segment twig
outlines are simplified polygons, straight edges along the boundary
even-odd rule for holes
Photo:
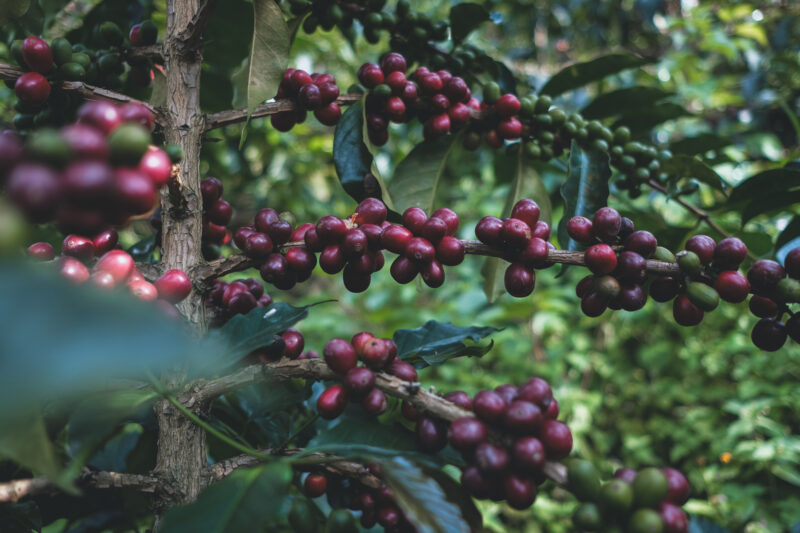
[[[248,116],[248,110],[245,108],[222,111],[208,115],[206,120],[205,131],[208,131],[247,120]],[[294,102],[290,99],[278,99],[274,102],[264,103],[256,107],[250,115],[250,118],[257,118],[292,110],[296,108]],[[340,95],[336,102],[340,105],[350,105],[361,99],[364,95],[357,93]]]
[[[152,493],[166,487],[160,478],[147,474],[142,475],[102,471],[92,471],[85,468],[77,482],[80,487],[105,489],[110,488],[132,488],[147,493]],[[40,494],[55,492],[60,490],[57,485],[42,476],[37,478],[23,479],[0,483],[0,502],[16,502],[24,498]]]
[[[208,288],[213,280],[231,273],[248,269],[257,266],[259,262],[241,254],[237,254],[226,258],[218,259],[196,267],[192,272],[192,277],[196,283],[203,287]],[[550,249],[547,260],[555,263],[585,266],[584,252],[563,250],[556,250]],[[503,251],[495,249],[477,241],[464,240],[466,254],[503,258],[507,255]],[[647,269],[649,273],[660,275],[679,275],[681,271],[677,264],[654,260],[647,260]],[[278,248],[283,251],[293,247],[305,246],[303,242],[298,241],[284,244]]]
[[[87,99],[104,99],[119,103],[136,102],[148,108],[154,115],[156,122],[163,124],[165,120],[165,112],[159,108],[151,106],[148,103],[137,100],[126,95],[81,82],[69,81],[63,81],[53,83],[54,88],[65,91],[77,93]],[[0,79],[5,80],[15,80],[25,72],[20,69],[5,63],[0,63]]]
[[[235,373],[208,382],[196,384],[192,389],[179,397],[178,401],[188,408],[192,408],[206,405],[216,398],[240,387],[254,383],[278,379],[282,380],[294,378],[309,378],[319,380],[334,380],[339,378],[327,365],[324,361],[318,359],[302,360],[284,360],[278,362],[253,365],[246,367]],[[427,414],[439,419],[450,421],[463,417],[470,417],[474,414],[465,410],[435,394],[422,389],[419,383],[405,382],[394,376],[381,372],[376,372],[376,387],[386,394],[406,401],[419,412]],[[563,485],[566,481],[566,468],[558,463],[548,463],[544,471],[548,477]]]
[[[164,59],[162,45],[160,44],[155,44],[153,45],[133,47],[124,49],[124,57],[127,59],[147,61],[147,60],[162,64]]]

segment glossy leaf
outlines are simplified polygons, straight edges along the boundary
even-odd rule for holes
[[[212,332],[210,336],[221,341],[227,345],[227,360],[231,363],[238,361],[247,354],[258,348],[266,346],[274,342],[276,336],[307,316],[309,307],[295,307],[282,302],[276,302],[267,307],[257,307],[245,315],[237,315],[231,319],[221,328]]]
[[[800,170],[788,168],[778,168],[764,171],[750,177],[735,187],[731,194],[730,199],[730,203],[748,202],[752,201],[755,197],[768,196],[776,194],[784,194],[791,189],[796,187],[800,187]]]
[[[461,3],[452,7],[449,15],[452,40],[457,44],[467,37],[467,35],[484,22],[490,21],[490,14],[483,6],[473,3]]]
[[[381,462],[382,474],[387,484],[391,489],[397,503],[406,514],[411,522],[423,533],[468,533],[472,530],[464,518],[458,505],[449,499],[442,488],[435,480],[425,473],[422,468],[403,457],[396,457],[392,459]]]
[[[289,51],[291,43],[291,34],[289,28],[277,3],[273,0],[253,0],[254,14],[254,26],[253,37],[250,54],[247,97],[247,106],[250,111],[262,102],[274,96],[288,64]]]
[[[446,168],[447,159],[453,146],[455,145],[457,136],[453,135],[447,135],[436,139],[424,141],[416,146],[397,166],[393,176],[388,186],[396,210],[401,213],[410,206],[417,206],[423,208],[426,212],[431,213],[433,209],[438,187]]]
[[[680,105],[668,102],[655,104],[645,112],[633,111],[625,113],[614,123],[613,127],[627,126],[634,134],[645,132],[666,121],[691,115],[692,114]]]
[[[711,133],[703,133],[695,136],[683,138],[670,144],[670,150],[676,154],[680,153],[690,155],[699,155],[709,151],[717,151],[730,145],[731,143],[730,139]]]
[[[540,219],[548,223],[552,221],[552,208],[549,195],[539,174],[521,150],[517,149],[512,155],[496,155],[495,160],[495,175],[499,181],[505,181],[505,176],[512,176],[511,185],[502,212],[504,216],[509,216],[515,203],[522,198],[529,198],[535,200],[540,208]],[[484,280],[483,289],[488,301],[493,302],[504,290],[503,279],[501,272],[507,265],[507,261],[489,256],[484,262],[481,272]]]
[[[664,162],[661,169],[666,173],[678,178],[694,178],[706,184],[719,191],[725,191],[728,185],[720,175],[699,158],[683,154],[674,154],[673,157]]]
[[[193,533],[199,531],[210,533],[241,533],[264,530],[269,526],[286,523],[285,519],[292,476],[292,471],[288,461],[277,461],[266,465],[237,471],[221,481],[210,486],[202,492],[194,503],[173,508],[164,515],[161,531],[165,533]]]
[[[617,90],[601,94],[582,109],[581,113],[587,120],[600,119],[627,113],[634,109],[638,109],[645,113],[649,112],[649,108],[656,102],[674,94],[656,87],[636,86]]]
[[[745,206],[742,211],[742,225],[757,216],[764,215],[773,214],[772,212],[780,210],[787,210],[800,203],[800,190],[793,190],[782,194],[778,194],[767,196],[759,196]]]
[[[588,151],[584,150],[573,140],[570,150],[568,177],[561,187],[561,195],[565,202],[565,208],[558,227],[558,240],[561,248],[571,250],[579,250],[581,246],[570,238],[566,229],[568,220],[574,216],[584,216],[591,218],[597,209],[607,205],[609,191],[608,182],[611,175],[607,154],[592,150]]]
[[[602,79],[608,76],[624,70],[641,66],[653,61],[627,54],[609,54],[586,62],[578,63],[566,67],[551,77],[540,91],[540,93],[556,96],[568,91]]]
[[[396,331],[393,337],[398,349],[398,356],[408,362],[419,366],[440,365],[452,358],[464,356],[482,356],[492,348],[493,343],[483,344],[473,344],[500,330],[492,327],[458,327],[448,322],[442,323],[431,320],[421,327],[413,329],[401,329]]]

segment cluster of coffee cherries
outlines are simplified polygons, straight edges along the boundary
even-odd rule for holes
[[[760,318],[752,331],[751,338],[755,345],[766,351],[776,351],[784,345],[788,337],[800,344],[800,315],[789,310],[787,305],[800,302],[800,248],[795,248],[786,255],[783,266],[773,260],[759,260],[752,265],[747,274],[747,279],[753,293],[749,303],[749,308],[754,315]],[[788,318],[784,322],[783,317],[788,314]]]
[[[535,285],[535,276],[534,269],[543,269],[552,265],[547,259],[550,249],[554,247],[548,242],[551,231],[549,224],[539,219],[540,211],[538,204],[530,199],[521,199],[513,207],[510,217],[502,220],[493,216],[487,216],[481,219],[475,229],[476,236],[482,243],[504,252],[504,256],[510,263],[505,272],[504,285],[510,295],[521,298],[531,294]]]
[[[182,271],[177,269],[168,271],[152,283],[148,282],[138,270],[131,255],[117,247],[118,236],[115,230],[111,229],[100,233],[92,240],[78,235],[67,235],[62,244],[61,255],[56,257],[54,246],[47,242],[38,242],[29,246],[27,252],[29,256],[39,261],[52,261],[59,274],[72,283],[79,285],[87,282],[102,289],[111,290],[124,287],[139,300],[149,302],[154,301],[172,316],[180,316],[173,305],[185,299],[192,290],[191,279]]]
[[[401,54],[392,51],[383,57],[380,64],[365,63],[358,70],[358,81],[369,90],[365,100],[368,137],[373,144],[380,146],[388,141],[388,122],[400,123],[407,122],[416,117],[424,124],[423,131],[425,138],[438,137],[467,124],[471,117],[471,110],[477,109],[479,104],[471,95],[471,91],[464,80],[446,70],[434,72],[423,66],[419,67],[413,75],[414,81],[407,79],[405,73],[407,67],[406,60]]]
[[[573,441],[571,431],[564,423],[557,421],[559,407],[548,382],[538,377],[533,377],[518,387],[510,384],[501,385],[493,390],[483,390],[471,397],[463,391],[449,392],[444,399],[473,414],[447,422],[419,414],[407,405],[403,404],[403,415],[417,423],[416,429],[419,446],[426,452],[434,453],[443,449],[448,443],[464,457],[468,464],[462,471],[461,484],[477,499],[505,500],[513,508],[522,510],[532,506],[537,496],[537,486],[546,480],[543,470],[547,461],[556,461],[566,458],[572,450]],[[510,438],[500,440],[493,437],[493,433],[499,433]]]
[[[582,502],[573,516],[573,522],[580,531],[626,532],[631,533],[688,533],[688,517],[681,508],[688,500],[690,489],[687,479],[681,472],[672,468],[645,468],[639,471],[628,468],[619,469],[611,480],[602,483],[600,472],[588,461],[575,459],[568,462],[568,488]]]
[[[4,185],[9,199],[33,223],[55,222],[57,227],[65,233],[93,235],[111,226],[123,226],[131,216],[144,214],[153,209],[157,201],[157,192],[171,177],[172,161],[165,151],[150,144],[153,116],[147,107],[138,103],[127,103],[119,106],[100,100],[86,103],[79,110],[77,122],[59,129],[39,129],[23,143],[13,132],[0,133],[0,185]]]
[[[201,193],[203,204],[203,226],[202,239],[204,245],[219,245],[227,244],[232,238],[231,234],[227,227],[233,215],[233,209],[230,203],[222,199],[223,185],[219,179],[208,176],[201,181]]]
[[[331,385],[324,390],[317,400],[317,411],[322,418],[330,420],[342,414],[349,402],[358,402],[369,415],[378,416],[387,410],[388,404],[385,394],[375,386],[376,382],[375,372],[384,372],[409,382],[417,382],[417,373],[414,367],[397,357],[397,347],[391,339],[378,338],[367,332],[357,333],[350,341],[339,338],[332,339],[325,344],[323,351],[323,358],[328,367],[340,378],[342,383]],[[364,364],[359,367],[359,361]]]
[[[328,126],[334,126],[339,122],[342,113],[340,107],[336,102],[340,92],[333,75],[325,73],[308,73],[304,70],[289,68],[285,72],[277,91],[276,98],[288,98],[293,100],[296,105],[296,109],[271,115],[270,120],[273,127],[279,131],[284,132],[291,130],[296,124],[305,122],[307,111],[313,111],[315,118],[322,124]]]
[[[404,532],[413,533],[417,530],[399,507],[390,488],[384,484],[377,487],[366,486],[357,480],[346,478],[327,472],[310,472],[303,481],[303,492],[310,498],[317,498],[329,493],[329,504],[336,508],[340,502],[348,509],[361,512],[360,521],[361,527],[367,529],[380,525],[386,531],[399,533]],[[298,498],[293,504],[289,517],[290,524],[297,532],[309,530],[301,527],[307,523],[308,502]],[[326,531],[334,530],[330,522],[349,521],[355,527],[354,518],[345,510],[339,509],[333,512],[347,513],[350,517],[344,517],[331,514],[326,525]],[[366,468],[371,475],[379,479],[382,477],[380,465],[373,463],[366,463]],[[354,529],[341,531],[356,531]]]
[[[220,327],[236,314],[246,314],[256,307],[267,307],[272,303],[272,299],[265,291],[261,282],[253,278],[231,281],[215,280],[214,286],[206,298],[205,305],[213,312],[210,327]]]

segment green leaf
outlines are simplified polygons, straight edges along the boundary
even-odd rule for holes
[[[714,523],[698,518],[692,518],[690,524],[689,533],[730,533],[728,530]]]
[[[15,19],[22,17],[28,10],[30,6],[30,0],[0,0],[0,24],[5,24]]]
[[[452,39],[456,45],[466,38],[468,34],[478,27],[482,23],[490,20],[490,14],[483,6],[473,3],[462,3],[456,5],[451,8],[449,16]]]
[[[383,477],[390,488],[399,506],[406,514],[411,522],[423,533],[468,533],[472,530],[465,520],[458,505],[449,499],[440,485],[431,477],[424,472],[422,468],[403,457],[396,457],[381,463]]]
[[[549,195],[540,175],[519,148],[511,155],[495,155],[495,176],[502,182],[507,175],[513,177],[503,210],[503,216],[509,216],[515,203],[522,198],[530,198],[536,201],[540,208],[540,219],[548,223],[552,221],[552,208]],[[484,280],[483,289],[489,303],[493,302],[504,290],[503,280],[500,273],[506,262],[498,258],[489,257],[484,262],[481,272]]]
[[[249,70],[250,61],[249,58],[244,58],[239,67],[235,70],[231,76],[232,92],[232,100],[231,105],[235,108],[247,107],[247,94]]]
[[[672,93],[656,87],[637,86],[617,90],[599,95],[580,112],[587,120],[600,119],[627,113],[634,109],[650,108],[657,101],[673,95]]]
[[[744,203],[752,201],[757,197],[786,194],[786,192],[795,187],[800,187],[800,170],[796,170],[787,168],[777,168],[761,172],[747,179],[734,188],[729,199],[730,203]]]
[[[596,150],[584,151],[574,140],[571,145],[568,172],[568,178],[561,187],[561,195],[565,202],[565,208],[558,227],[558,240],[561,248],[571,250],[579,250],[581,246],[570,238],[566,229],[568,220],[574,216],[585,216],[591,218],[596,210],[607,205],[609,191],[608,182],[611,175],[607,154]]]
[[[757,216],[767,214],[779,210],[786,210],[800,203],[800,190],[795,190],[780,194],[765,196],[759,196],[745,206],[742,211],[742,225]]]
[[[99,470],[112,471],[124,471],[127,467],[127,459],[130,454],[136,447],[144,431],[143,425],[135,423],[125,424],[100,450],[98,450],[86,463]]]
[[[586,62],[574,64],[563,69],[557,73],[546,82],[540,93],[556,96],[568,91],[585,85],[591,82],[600,80],[607,76],[624,70],[641,66],[652,62],[654,60],[641,58],[627,54],[610,54]]]
[[[221,481],[212,485],[203,491],[194,503],[173,508],[164,515],[161,531],[165,533],[194,533],[200,531],[207,533],[246,533],[265,530],[267,526],[286,523],[286,515],[292,471],[288,461],[277,461],[270,464],[250,469],[237,471]]]
[[[496,328],[475,326],[467,327],[458,327],[449,322],[443,323],[431,320],[419,328],[413,329],[400,329],[395,332],[393,339],[398,349],[398,356],[410,363],[423,366],[432,365],[440,365],[452,358],[464,356],[480,356],[488,352],[492,348],[492,343],[484,345],[467,345],[464,341],[469,340],[476,342],[500,330]]]
[[[770,467],[770,471],[777,477],[785,481],[798,487],[800,487],[800,471],[796,468],[790,466],[784,461],[775,463]]]
[[[391,180],[388,185],[389,191],[397,211],[402,213],[407,208],[413,206],[421,207],[429,213],[433,210],[436,194],[440,180],[445,172],[447,159],[453,146],[455,146],[456,135],[448,135],[436,139],[426,140],[414,147],[410,153],[398,164]]]
[[[800,216],[795,215],[783,230],[776,241],[776,247],[781,249],[788,243],[800,236]]]
[[[201,369],[215,371],[219,369],[220,346],[212,342],[200,341],[188,328],[176,321],[167,319],[153,305],[139,301],[127,294],[100,290],[90,285],[74,286],[47,269],[43,271],[28,265],[0,265],[0,351],[0,418],[41,405],[42,401],[57,397],[58,402],[108,389],[109,381],[117,379],[146,380],[149,373],[158,375],[171,369],[182,368],[189,374],[195,374]]]
[[[250,54],[247,97],[247,106],[250,111],[264,101],[274,97],[287,66],[291,42],[291,33],[288,26],[278,5],[274,0],[253,0],[254,16],[254,29]]]
[[[0,457],[8,458],[30,470],[36,475],[44,476],[58,483],[61,475],[61,468],[56,458],[54,448],[48,436],[43,417],[38,411],[19,411],[14,418],[4,416],[0,417],[3,427],[0,437]]]
[[[710,186],[715,189],[723,192],[727,189],[728,185],[720,175],[698,157],[684,154],[674,154],[671,158],[664,162],[662,167],[662,171],[674,177],[681,178],[694,178]]]
[[[0,504],[0,524],[4,525],[3,533],[31,533],[32,530],[40,533],[42,529],[42,522],[41,513],[38,504],[33,501],[25,501],[16,503],[8,503]]]
[[[710,151],[717,151],[730,145],[731,143],[730,139],[711,133],[704,133],[691,137],[686,137],[670,144],[670,150],[675,153],[680,153],[690,155],[698,155]]]
[[[309,306],[297,307],[281,302],[276,302],[265,308],[257,307],[245,315],[237,315],[231,319],[221,328],[212,332],[209,336],[224,342],[227,346],[227,352],[226,359],[232,363],[238,361],[247,354],[258,348],[266,346],[274,342],[276,336],[307,316]]]
[[[634,110],[625,113],[614,123],[613,128],[624,126],[628,127],[634,134],[645,132],[662,123],[667,121],[686,116],[693,115],[680,105],[668,102],[652,105],[646,112]]]

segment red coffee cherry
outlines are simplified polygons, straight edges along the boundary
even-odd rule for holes
[[[545,465],[547,459],[544,446],[540,440],[534,437],[523,437],[515,441],[512,453],[512,458],[514,466],[526,473],[530,474],[539,472]]]
[[[340,338],[334,338],[326,343],[323,350],[323,356],[327,365],[337,374],[344,375],[351,369],[357,367],[358,359],[355,350],[349,342]]]
[[[506,269],[504,277],[504,285],[506,290],[511,296],[519,298],[525,297],[529,295],[533,292],[535,284],[535,275],[532,269],[520,263],[511,263]]]
[[[492,493],[496,490],[493,483],[485,475],[481,473],[477,466],[467,466],[462,472],[461,483],[474,498],[483,499],[489,498]]]
[[[110,274],[115,284],[121,283],[128,279],[128,278],[135,269],[135,264],[133,258],[126,252],[122,250],[111,250],[102,256],[98,261],[93,268],[93,272],[104,272]]]
[[[470,122],[471,114],[469,107],[458,101],[447,110],[450,121],[451,128],[456,129],[466,125]]]
[[[323,392],[318,399],[317,404],[317,409],[320,416],[327,420],[331,420],[337,417],[343,413],[347,404],[347,393],[341,385],[332,385]]]
[[[340,106],[335,102],[331,102],[326,105],[318,109],[314,110],[314,116],[320,123],[326,126],[335,126],[341,118],[342,114]]]
[[[422,267],[420,274],[425,284],[432,288],[437,288],[444,284],[445,276],[444,270],[441,264],[434,259]]]
[[[647,278],[647,263],[645,258],[636,252],[628,251],[622,251],[618,257],[618,262],[615,274],[621,282],[638,283],[643,283]]]
[[[317,262],[316,256],[303,247],[292,247],[285,253],[286,260],[290,269],[298,273],[311,273],[315,267]]]
[[[553,394],[552,389],[547,381],[539,377],[533,377],[521,385],[518,389],[518,400],[527,401],[536,404],[542,409],[546,409],[549,404],[553,401]]]
[[[425,125],[426,127],[424,133],[427,132],[429,137],[438,137],[447,134],[451,129],[451,125],[449,115],[445,112],[433,116]]]
[[[386,54],[381,61],[381,68],[384,73],[387,74],[397,71],[401,72],[405,72],[407,67],[404,56],[395,52],[391,52]]]
[[[435,259],[435,248],[428,240],[421,237],[413,237],[408,242],[404,252],[406,257],[420,263],[429,263]]]
[[[511,94],[504,94],[495,102],[494,107],[495,112],[502,118],[507,118],[518,114],[521,108],[521,103],[515,95]]]
[[[535,201],[528,199],[522,199],[517,201],[513,207],[511,213],[511,217],[525,222],[530,228],[533,228],[539,220],[540,214],[540,209],[538,205]]]
[[[516,249],[521,249],[525,247],[532,236],[531,227],[520,219],[510,218],[504,221],[502,227],[501,236],[505,244],[510,247]]]
[[[436,247],[436,259],[444,265],[451,266],[456,266],[463,262],[465,255],[465,247],[463,242],[455,237],[445,236],[439,242]]]
[[[446,234],[448,229],[445,221],[436,217],[430,217],[423,225],[420,231],[419,235],[434,244],[439,242]]]
[[[520,251],[517,260],[522,264],[529,268],[543,268],[547,266],[547,256],[548,258],[550,248],[547,243],[543,239],[536,237],[532,237],[527,243],[526,247]]]
[[[395,376],[404,381],[413,382],[417,382],[418,378],[417,373],[413,366],[394,356],[385,370],[390,374]]]
[[[64,240],[62,244],[62,254],[73,257],[85,263],[92,259],[95,255],[95,247],[92,240],[78,235],[68,235]]]
[[[361,341],[360,349],[356,350],[362,361],[370,368],[378,370],[386,366],[393,357],[391,353],[389,343],[384,339],[376,338],[372,337]]]
[[[405,284],[411,282],[419,272],[419,268],[416,262],[404,256],[400,256],[394,260],[390,268],[390,273],[393,278],[396,281],[401,284]]]
[[[414,237],[412,231],[403,226],[391,224],[385,228],[381,236],[381,245],[386,249],[397,254],[404,254],[409,241]]]
[[[540,219],[532,229],[532,237],[537,237],[547,242],[550,239],[551,231],[550,225]]]
[[[256,259],[260,259],[268,257],[273,251],[274,245],[271,239],[267,234],[258,232],[250,232],[244,239],[242,250],[247,256]]]
[[[351,343],[356,351],[357,355],[362,356],[362,352],[364,347],[367,342],[375,338],[374,335],[368,332],[360,332],[352,336]]]
[[[650,287],[650,295],[656,302],[666,302],[672,300],[678,293],[680,289],[680,281],[672,276],[659,276],[652,280]]]
[[[596,212],[593,218],[592,223],[593,231],[595,236],[605,242],[613,242],[616,238],[620,231],[622,223],[622,218],[618,212],[614,209],[609,207],[603,207]]]
[[[424,210],[418,207],[409,207],[403,212],[402,219],[403,225],[415,235],[419,235],[424,225],[428,218]]]
[[[702,264],[705,265],[709,264],[712,260],[716,243],[713,238],[706,235],[695,235],[688,240],[685,246],[686,250],[691,251],[697,254]]]
[[[642,286],[637,284],[624,284],[621,288],[620,292],[615,302],[618,302],[622,309],[632,312],[643,308],[646,303],[647,295]]]
[[[359,68],[357,76],[360,83],[369,90],[383,83],[384,79],[384,73],[380,67],[373,63],[365,63]]]
[[[351,401],[361,401],[375,386],[375,374],[370,370],[363,367],[354,367],[347,371],[343,380],[343,384]]]
[[[759,291],[769,291],[775,287],[779,281],[785,277],[785,271],[781,265],[774,261],[770,260],[759,260],[753,264],[747,274],[747,278],[754,290]]]
[[[437,218],[443,220],[446,224],[447,230],[445,235],[451,236],[455,234],[459,225],[459,217],[454,211],[448,208],[439,208],[430,216],[433,218]]]
[[[153,114],[148,107],[141,103],[137,102],[126,102],[116,108],[121,122],[132,122],[140,124],[148,131],[152,131],[154,126],[155,119]]]
[[[519,510],[525,510],[532,506],[535,501],[537,494],[537,487],[531,479],[520,477],[514,474],[510,474],[505,477],[503,484],[504,494],[508,504],[513,508]]]
[[[609,302],[608,298],[595,291],[590,291],[581,301],[581,310],[585,315],[593,318],[602,315],[604,311],[608,308]]]
[[[540,434],[540,438],[546,450],[547,457],[552,460],[559,460],[567,457],[572,450],[573,440],[571,432],[565,424],[555,420],[545,420],[542,426]]]
[[[361,202],[355,210],[356,215],[354,222],[360,225],[368,224],[381,225],[386,219],[388,211],[385,204],[381,200],[374,198],[367,198]]]
[[[488,442],[481,442],[476,448],[474,454],[474,461],[483,474],[491,478],[495,478],[504,475],[510,464],[510,458],[508,453],[504,448]]]
[[[729,270],[733,270],[737,269],[747,256],[747,248],[743,241],[735,237],[727,237],[716,244],[712,255],[714,268]]]
[[[285,347],[283,351],[283,356],[292,359],[296,359],[303,352],[304,344],[304,338],[301,332],[295,329],[289,329],[281,334]]]
[[[373,416],[379,416],[385,412],[388,407],[388,402],[384,393],[377,388],[373,388],[361,402],[362,408],[369,414]]]
[[[653,234],[647,231],[641,230],[631,233],[625,240],[624,245],[626,250],[638,253],[640,255],[646,259],[652,257],[657,247],[657,241]]]
[[[749,293],[750,289],[750,283],[744,275],[734,270],[728,270],[719,273],[714,283],[714,288],[719,294],[720,298],[731,303],[739,303],[744,301]]]
[[[20,76],[15,83],[14,89],[17,97],[24,103],[34,106],[39,106],[45,103],[50,95],[51,87],[46,78],[37,72],[29,72]]]
[[[147,151],[142,157],[138,166],[138,170],[150,177],[155,187],[160,188],[168,182],[172,172],[172,164],[166,152],[154,146],[150,146]]]
[[[116,106],[105,100],[92,100],[82,105],[78,110],[77,114],[79,123],[90,125],[100,130],[103,134],[107,135],[118,126],[122,123]]]
[[[686,515],[682,509],[678,506],[668,502],[663,502],[658,509],[658,514],[663,525],[663,533],[686,533],[689,531],[688,520]]]
[[[757,322],[752,331],[751,335],[751,339],[756,346],[762,350],[771,352],[780,349],[786,343],[787,335],[785,324],[773,318],[763,318]]]
[[[419,86],[425,94],[432,95],[440,92],[443,88],[443,81],[438,73],[428,73],[417,79]]]
[[[704,312],[696,306],[689,300],[688,296],[684,293],[678,295],[673,302],[673,316],[676,322],[677,323],[682,326],[694,326],[698,324],[703,320]]]
[[[416,428],[417,441],[421,449],[429,453],[435,453],[443,449],[447,443],[447,427],[444,422],[434,419],[426,417],[422,417],[418,420]]]
[[[335,244],[340,242],[344,238],[348,228],[343,220],[337,217],[330,215],[321,218],[317,223],[315,227],[318,236],[324,244]]]
[[[497,133],[502,139],[511,140],[521,138],[522,130],[522,123],[515,117],[511,117],[502,120],[497,124],[496,129]]]
[[[544,418],[541,409],[533,403],[521,400],[517,400],[510,403],[504,415],[503,423],[506,428],[514,433],[522,435],[532,435],[538,430],[542,423]]]
[[[688,501],[690,488],[689,483],[685,476],[679,471],[673,468],[665,467],[660,470],[667,479],[668,487],[668,492],[664,500],[678,506],[682,506]]]
[[[48,73],[52,68],[54,64],[53,55],[51,48],[44,40],[36,36],[29,36],[22,41],[22,56],[28,68],[32,71],[42,74]]]
[[[166,301],[174,304],[179,302],[186,298],[191,293],[192,287],[192,283],[188,276],[181,270],[174,269],[168,271],[158,278],[154,283],[158,291],[160,298]]]
[[[44,242],[38,242],[28,246],[27,251],[28,255],[40,261],[49,261],[54,259],[55,255],[54,247],[50,243]]]
[[[471,417],[465,417],[454,420],[451,424],[449,430],[449,442],[456,450],[467,453],[472,452],[480,443],[485,442],[488,438],[488,431],[485,425],[480,421]]]
[[[617,257],[613,249],[608,244],[595,244],[585,251],[584,258],[587,267],[596,275],[609,274],[614,271],[617,265]]]
[[[307,496],[311,498],[316,498],[322,496],[327,491],[327,478],[322,474],[309,474],[304,481],[304,491]]]
[[[488,246],[497,247],[501,246],[503,241],[502,234],[504,223],[499,218],[491,216],[486,216],[481,219],[476,226],[475,232],[478,239]]]
[[[477,393],[473,400],[473,409],[477,416],[483,420],[490,423],[498,422],[502,420],[508,405],[502,396],[491,390],[482,390]]]

